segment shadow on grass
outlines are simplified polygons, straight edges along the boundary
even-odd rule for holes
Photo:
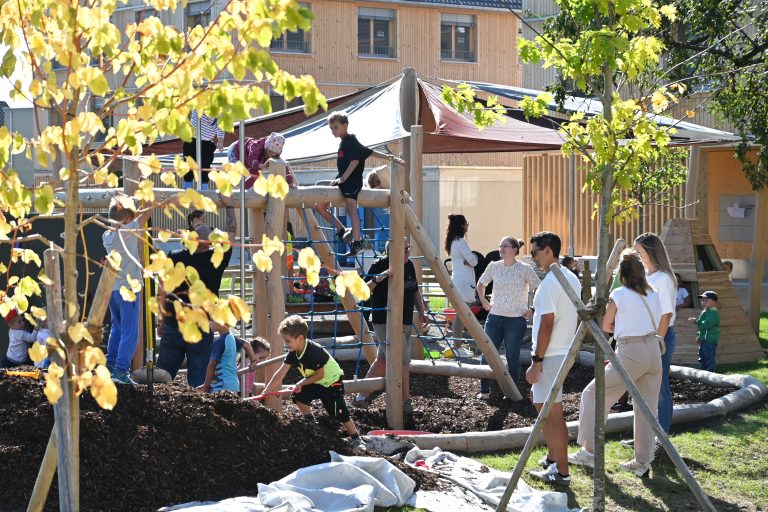
[[[652,478],[641,479],[642,483],[647,490],[668,506],[670,510],[675,511],[701,510],[696,498],[674,467],[664,467],[652,471]],[[745,512],[745,504],[733,503],[708,495],[709,500],[718,512]],[[686,464],[692,467],[686,458]]]

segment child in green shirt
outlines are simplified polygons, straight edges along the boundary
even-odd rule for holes
[[[296,314],[283,320],[277,329],[285,341],[289,349],[284,362],[268,383],[264,391],[265,395],[276,390],[280,387],[285,376],[292,366],[297,368],[303,378],[293,387],[292,399],[306,419],[315,421],[309,404],[318,398],[329,415],[341,422],[350,436],[353,446],[362,448],[363,444],[344,400],[343,372],[334,358],[320,345],[313,341],[307,339],[308,327],[306,321]]]
[[[713,291],[706,291],[700,295],[702,310],[698,318],[693,317],[688,320],[697,324],[697,342],[699,346],[699,361],[703,370],[714,372],[715,367],[717,344],[720,337],[719,324],[720,326],[720,316],[717,309],[718,299],[717,293]]]

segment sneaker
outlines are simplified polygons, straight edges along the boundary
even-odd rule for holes
[[[348,257],[352,257],[357,255],[362,249],[362,242],[358,240],[357,241],[353,241],[350,245],[350,250],[343,256]]]
[[[545,469],[549,468],[551,465],[556,464],[555,461],[550,460],[545,456],[540,459],[537,462],[538,465]]]
[[[641,478],[649,477],[651,464],[642,464],[638,462],[633,458],[631,461],[625,462],[619,464],[619,469],[623,471],[633,472],[637,476]]]
[[[348,244],[351,244],[353,241],[353,232],[352,228],[348,228],[346,229],[345,229],[342,235],[341,239]]]
[[[570,486],[571,479],[570,475],[566,476],[562,476],[558,471],[556,464],[551,464],[548,468],[540,471],[529,471],[529,473],[532,477],[544,482],[559,485]]]
[[[628,412],[633,410],[633,406],[631,404],[623,402],[617,402],[610,408],[610,412],[618,413],[623,412]]]
[[[358,409],[368,409],[371,403],[370,399],[369,398],[365,398],[359,399],[360,398],[355,398],[352,402],[352,407]]]
[[[589,453],[586,449],[582,447],[579,451],[572,454],[568,454],[568,462],[571,464],[585,466],[592,468],[594,468],[594,455]]]
[[[338,228],[336,232],[336,238],[340,241],[344,241],[344,237],[346,233],[346,229],[344,228]]]
[[[457,357],[465,359],[474,357],[474,353],[467,349],[463,347],[459,347],[461,348],[454,348],[452,349],[454,353]]]
[[[481,400],[489,400],[490,394],[489,392],[480,392],[476,395],[476,399]]]
[[[628,449],[634,450],[634,439],[630,439],[628,440],[621,440],[620,443],[621,446]]]
[[[136,382],[132,380],[130,376],[128,371],[116,371],[112,373],[112,381],[119,384],[128,385],[135,385]]]
[[[411,414],[414,412],[414,408],[411,399],[408,399],[403,401],[403,412],[406,414]]]
[[[353,447],[363,450],[365,449],[365,444],[361,437],[357,435],[357,437],[351,439],[351,443]]]

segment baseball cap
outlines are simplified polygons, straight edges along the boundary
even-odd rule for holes
[[[716,292],[712,291],[706,291],[697,297],[702,298],[704,298],[713,300],[717,301],[718,300],[718,296]]]
[[[10,322],[16,317],[20,314],[19,313],[17,309],[12,309],[6,314],[4,318],[6,322]]]

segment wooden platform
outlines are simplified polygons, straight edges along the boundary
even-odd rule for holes
[[[696,268],[697,247],[706,247],[717,266],[722,267],[710,235],[702,228],[691,221],[683,219],[669,219],[660,236],[666,247],[674,270],[680,275],[694,297],[694,309],[678,309],[675,325],[677,344],[673,360],[674,364],[694,366],[698,364],[698,347],[696,341],[696,325],[687,321],[688,317],[697,317],[700,312],[697,295],[708,290],[714,290],[718,295],[718,307],[721,319],[720,331],[721,335],[717,353],[717,364],[756,361],[765,356],[755,333],[751,328],[748,320],[726,271],[698,272]]]

